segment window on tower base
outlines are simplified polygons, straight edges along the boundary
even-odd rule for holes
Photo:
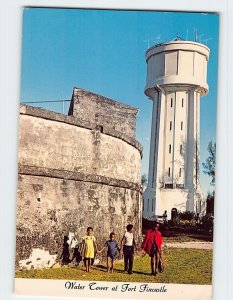
[[[184,184],[179,184],[165,183],[164,186],[165,189],[175,189],[175,188],[179,189],[183,189],[184,188]]]
[[[173,189],[173,184],[165,184],[164,188],[165,187],[167,189]]]

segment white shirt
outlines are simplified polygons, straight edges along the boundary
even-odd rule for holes
[[[133,233],[127,232],[124,234],[125,240],[125,241],[124,245],[129,246],[133,246]]]

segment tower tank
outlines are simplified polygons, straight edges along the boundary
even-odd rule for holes
[[[207,76],[207,65],[210,51],[207,46],[197,42],[180,40],[176,40],[153,46],[146,51],[147,73],[147,77],[145,89],[145,93],[153,102],[152,122],[151,133],[148,184],[147,188],[143,196],[143,213],[144,217],[154,217],[163,214],[166,210],[169,218],[172,210],[185,211],[189,211],[201,214],[205,208],[199,181],[200,126],[200,97],[206,95],[208,91]]]

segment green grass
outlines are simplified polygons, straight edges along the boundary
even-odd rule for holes
[[[105,264],[93,267],[90,273],[86,273],[83,267],[64,267],[51,269],[20,271],[16,272],[16,278],[58,279],[81,280],[109,281],[136,282],[153,282],[166,283],[189,284],[211,284],[212,270],[212,251],[208,250],[186,249],[180,249],[170,248],[164,252],[165,271],[155,276],[150,275],[150,259],[147,255],[143,257],[135,257],[133,271],[135,272],[131,275],[123,273],[123,262],[121,261],[115,262],[115,269],[114,273],[107,273],[106,270]]]
[[[203,236],[191,234],[189,235],[185,234],[181,234],[177,235],[177,236],[173,234],[173,236],[169,237],[163,236],[163,239],[164,243],[173,243],[180,242],[178,243],[189,242],[211,242],[213,241],[211,236]]]
[[[164,243],[171,242],[171,243],[176,242],[213,242],[213,236],[210,234],[193,233],[189,232],[190,233],[177,231],[173,229],[169,230],[165,230],[162,234]]]

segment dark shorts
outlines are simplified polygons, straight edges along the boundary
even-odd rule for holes
[[[158,249],[157,245],[152,245],[149,256],[152,257],[156,255],[158,251]]]
[[[118,254],[115,254],[107,253],[107,258],[112,258],[110,259],[115,260],[116,259],[116,255]]]
[[[126,255],[130,254],[134,254],[134,246],[130,246],[124,245],[123,248],[123,254]]]

